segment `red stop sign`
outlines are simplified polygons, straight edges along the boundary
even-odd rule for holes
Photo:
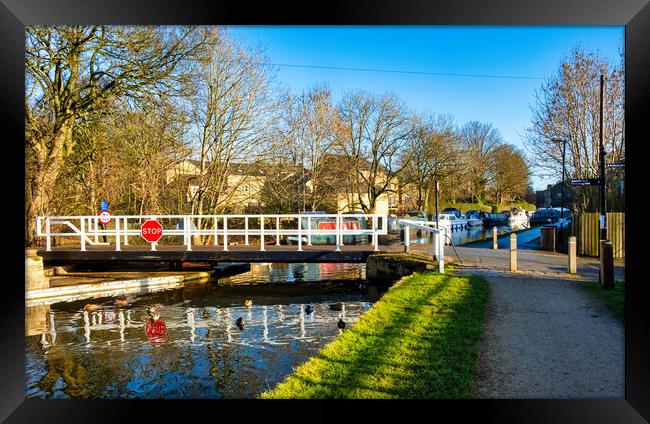
[[[154,220],[149,220],[142,224],[141,229],[141,236],[149,242],[156,242],[162,237],[163,229],[162,225],[158,221]]]

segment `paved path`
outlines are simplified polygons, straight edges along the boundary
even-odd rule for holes
[[[579,277],[568,278],[562,273],[535,271],[513,273],[494,268],[459,268],[455,272],[483,275],[489,283],[491,289],[484,332],[480,349],[480,368],[476,383],[476,398],[624,398],[624,338],[623,321],[612,315],[600,300],[580,287]]]
[[[590,257],[577,257],[577,269],[578,275],[573,277],[566,273],[568,258],[566,254],[535,250],[519,250],[517,268],[522,271],[538,272],[542,275],[549,274],[574,279],[584,279],[592,281],[599,281],[599,259]],[[446,261],[459,263],[460,261],[465,266],[509,270],[509,249],[492,250],[491,248],[482,248],[458,246],[454,249],[451,245],[445,247]],[[615,259],[615,278],[620,281],[625,281],[624,260]],[[431,245],[413,245],[412,250],[429,254],[433,251]]]

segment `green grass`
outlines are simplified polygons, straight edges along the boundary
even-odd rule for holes
[[[623,319],[624,315],[625,298],[624,291],[624,282],[616,281],[614,289],[610,289],[606,290],[602,288],[599,282],[583,282],[583,286],[589,291],[593,293],[604,301],[609,309],[619,317]]]
[[[441,274],[427,271],[402,278],[367,312],[357,322],[305,363],[272,390],[262,394],[261,398],[472,398],[474,382],[478,364],[478,343],[482,332],[489,287],[482,277]]]

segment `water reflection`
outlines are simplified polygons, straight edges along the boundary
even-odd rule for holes
[[[294,368],[344,331],[337,327],[337,321],[342,318],[348,326],[357,320],[380,294],[376,287],[359,286],[357,279],[348,280],[349,289],[330,292],[324,289],[331,282],[321,279],[311,283],[277,284],[273,282],[248,285],[251,280],[229,280],[229,284],[196,284],[164,292],[128,296],[125,300],[128,306],[116,308],[112,297],[93,299],[98,308],[93,312],[84,311],[85,301],[54,304],[28,314],[34,316],[26,331],[26,364],[27,398],[245,398],[254,397],[281,381]],[[312,267],[302,264],[286,274],[295,276],[301,273],[303,279],[313,274]],[[366,273],[360,264],[356,270],[344,266],[337,270],[358,275]],[[266,281],[276,281],[275,267],[267,265]],[[329,309],[329,304],[342,303],[341,311]],[[247,298],[254,300],[251,307],[242,306]],[[260,276],[259,268],[253,267],[252,276]],[[164,322],[164,330],[153,325],[157,322]],[[237,318],[244,320],[240,329],[236,325]]]
[[[492,227],[470,227],[466,229],[457,229],[448,234],[447,244],[449,244],[449,238],[454,245],[459,245],[473,241],[490,240],[492,239],[493,230]],[[414,244],[426,244],[432,242],[431,238],[426,236],[423,231],[411,230],[411,238],[410,242]],[[528,226],[520,223],[514,223],[511,225],[497,226],[497,235],[499,235],[521,230],[528,228]]]

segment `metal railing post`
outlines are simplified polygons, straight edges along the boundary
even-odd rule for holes
[[[121,249],[120,242],[120,222],[119,218],[116,218],[115,221],[115,230],[116,246],[115,250],[118,251],[122,250]]]
[[[374,248],[374,252],[379,250],[378,246],[377,221],[377,215],[373,215],[372,220],[372,229],[373,233],[372,235]]]
[[[276,217],[276,245],[280,245],[280,218],[278,217]]]
[[[311,218],[309,215],[307,219],[308,221],[307,229],[308,233],[308,241],[307,245],[310,246],[312,246],[311,235]]]
[[[336,251],[340,251],[341,250],[340,247],[341,243],[340,242],[340,215],[337,215],[336,220]]]
[[[249,245],[249,237],[248,230],[249,232],[248,216],[246,216],[245,219],[245,245]]]
[[[214,240],[213,241],[213,245],[218,245],[218,219],[216,215],[213,220],[213,224],[214,230],[213,236]]]
[[[186,239],[186,248],[187,252],[192,250],[191,243],[192,238],[191,234],[190,219],[187,215],[184,218],[184,232]]]
[[[86,222],[85,221],[85,217],[80,218],[80,234],[81,238],[80,242],[81,246],[81,251],[85,251],[86,247],[85,242],[86,244],[85,235],[85,226]]]
[[[124,220],[124,244],[125,246],[128,245],[128,218],[125,217]]]
[[[344,231],[343,224],[343,218],[340,214],[339,216],[340,226],[340,245],[343,246],[344,246],[344,242],[343,235]]]
[[[48,217],[45,218],[46,224],[46,251],[51,251],[51,237],[50,232],[51,228],[50,223],[50,218]]]
[[[152,242],[151,245],[151,249],[149,250],[153,251],[156,251],[157,249],[157,242]],[[153,220],[157,219],[155,217],[155,216],[150,218]]]
[[[98,243],[98,217],[95,216],[94,219],[94,241],[97,245]]]
[[[302,230],[301,223],[302,219],[301,215],[298,215],[298,251],[302,251]]]
[[[265,216],[261,215],[260,220],[260,251],[264,251],[265,250],[264,239],[264,217]]]
[[[405,252],[409,252],[410,250],[410,228],[407,224],[405,227],[404,225],[405,244]]]
[[[438,257],[439,271],[440,273],[444,273],[444,248],[445,244],[444,243],[444,239],[441,237],[439,237],[438,250]]]
[[[223,239],[224,251],[228,251],[228,247],[227,228],[228,230],[227,223],[227,218],[228,217],[224,216],[224,222],[223,231],[224,231],[223,235]]]

